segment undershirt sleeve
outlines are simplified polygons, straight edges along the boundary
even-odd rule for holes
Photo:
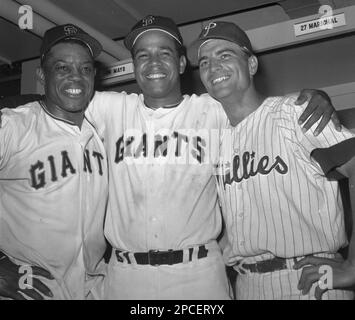
[[[327,148],[318,148],[313,150],[311,154],[314,160],[318,162],[327,178],[339,180],[339,179],[346,178],[335,169],[341,166],[355,156],[355,138],[351,138],[338,143],[334,145]]]

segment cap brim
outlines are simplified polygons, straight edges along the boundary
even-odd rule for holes
[[[81,34],[76,34],[72,36],[64,36],[47,45],[49,49],[41,54],[41,58],[55,45],[61,41],[63,40],[70,39],[77,40],[82,42],[89,48],[94,59],[99,56],[103,49],[101,44],[94,38],[89,35]]]
[[[199,50],[202,44],[207,41],[210,40],[219,39],[228,41],[237,44],[244,52],[245,50],[244,49],[251,53],[249,49],[245,47],[242,47],[234,41],[227,37],[223,36],[207,36],[202,39],[198,39],[193,42],[187,49],[187,56],[191,65],[194,66],[198,66],[199,62]]]
[[[182,42],[175,36],[175,32],[168,28],[160,28],[157,26],[153,26],[151,27],[143,27],[136,29],[127,35],[125,39],[124,38],[124,43],[127,49],[131,51],[135,43],[137,38],[144,33],[150,31],[160,31],[165,33],[169,35],[174,39],[180,44],[182,45]]]
[[[79,37],[75,36],[74,39],[82,40],[83,41],[91,47],[93,55],[93,58],[95,58],[99,56],[103,49],[101,44],[94,38],[88,35],[82,34],[81,33]]]

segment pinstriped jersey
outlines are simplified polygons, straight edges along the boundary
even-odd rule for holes
[[[242,121],[235,127],[231,127],[224,132],[221,150],[221,161],[217,169],[218,188],[223,214],[226,222],[229,244],[225,251],[226,260],[230,265],[242,258],[254,256],[261,260],[276,256],[288,258],[323,252],[335,252],[347,243],[345,232],[342,205],[337,181],[327,180],[320,166],[310,155],[315,148],[326,148],[353,137],[352,133],[345,129],[338,133],[330,123],[319,136],[315,137],[312,132],[303,133],[297,121],[304,107],[294,105],[295,97],[271,97],[266,99],[261,106]]]
[[[102,258],[106,247],[103,231],[103,225],[107,195],[107,168],[105,151],[102,143],[91,124],[85,118],[81,128],[47,113],[45,107],[37,101],[14,109],[2,109],[2,126],[0,130],[0,249],[18,263],[39,266],[49,271],[56,279],[51,281],[43,280],[53,292],[55,299],[84,299],[86,292],[86,273],[96,273],[99,262]]]
[[[143,95],[109,92],[97,92],[88,108],[87,113],[93,120],[100,134],[104,139],[109,165],[109,201],[105,229],[105,235],[114,248],[130,251],[147,251],[153,249],[180,249],[208,242],[217,238],[221,230],[221,216],[217,201],[217,192],[214,175],[214,166],[218,158],[219,148],[219,132],[226,124],[226,116],[221,106],[208,95],[196,96],[185,96],[180,105],[174,108],[160,108],[155,110],[145,107]]]

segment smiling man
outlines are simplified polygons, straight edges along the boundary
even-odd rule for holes
[[[97,93],[89,106],[87,115],[91,117],[104,141],[108,157],[109,171],[109,202],[105,227],[105,235],[113,248],[112,254],[104,284],[104,299],[230,299],[229,288],[221,252],[217,239],[222,229],[222,219],[219,208],[213,166],[219,155],[219,132],[225,127],[227,118],[219,103],[208,95],[182,95],[180,77],[184,73],[187,62],[182,37],[176,25],[170,18],[150,15],[135,24],[123,42],[132,54],[136,80],[143,94],[132,94],[107,92]]]
[[[0,131],[0,296],[14,299],[86,299],[91,289],[103,273],[101,262],[106,246],[103,234],[103,225],[107,196],[107,175],[106,154],[101,141],[92,125],[85,119],[84,113],[94,93],[94,79],[95,75],[94,60],[101,51],[101,44],[75,25],[65,25],[52,28],[45,33],[41,50],[41,69],[38,74],[45,87],[45,96],[42,101],[30,103],[14,109],[2,109],[2,124]]]
[[[354,248],[355,240],[352,236],[348,259],[344,262],[337,250],[347,245],[341,199],[337,179],[348,176],[352,188],[355,180],[355,139],[353,134],[344,128],[338,133],[331,123],[317,138],[308,132],[302,132],[297,120],[305,106],[296,106],[296,96],[266,97],[259,93],[254,83],[254,77],[258,69],[258,61],[247,34],[232,22],[216,21],[204,28],[198,38],[189,49],[189,55],[193,64],[199,65],[200,77],[209,94],[220,102],[228,117],[229,124],[223,135],[220,161],[217,172],[219,194],[226,225],[228,243],[224,252],[226,260],[239,274],[236,281],[236,299],[310,299],[319,298],[324,289],[312,284],[320,278],[319,264],[331,262],[338,280],[341,271],[347,275],[353,274],[355,257]],[[353,292],[343,290],[329,290],[323,294],[323,299],[353,299]],[[355,200],[355,191],[351,188],[352,205]],[[316,267],[306,267],[302,276],[302,267],[309,264]],[[304,262],[297,264],[298,259]]]

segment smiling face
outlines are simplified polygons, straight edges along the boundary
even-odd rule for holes
[[[251,84],[251,80],[254,73],[253,62],[255,58],[254,56],[250,57],[236,44],[232,42],[220,39],[207,40],[200,48],[199,53],[199,67],[201,79],[209,94],[216,99],[221,101],[226,100],[239,99],[249,88]]]
[[[165,33],[160,31],[150,31],[141,35],[137,40],[132,51],[136,80],[144,95],[145,102],[149,105],[156,105],[158,101],[160,105],[169,104],[181,100],[180,75],[184,72],[186,65],[186,60],[185,56],[179,56],[176,43],[174,39]]]
[[[61,42],[52,47],[50,51],[48,52],[42,67],[42,77],[45,85],[46,105],[48,109],[53,115],[72,121],[76,114],[82,114],[85,110],[94,92],[94,85],[95,71],[93,59],[88,49],[84,46],[80,44],[68,42]]]

